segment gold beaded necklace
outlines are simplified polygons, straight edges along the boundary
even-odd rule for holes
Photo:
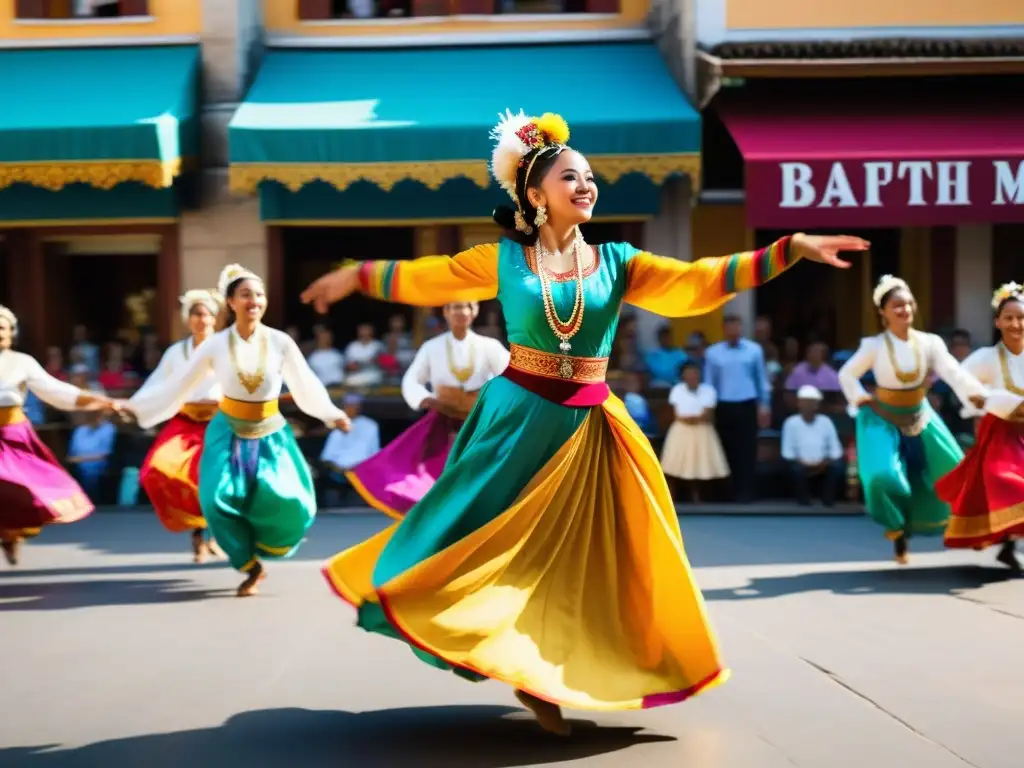
[[[256,369],[253,373],[244,372],[239,363],[237,352],[237,329],[232,329],[229,333],[229,352],[231,361],[239,381],[249,394],[253,394],[262,386],[265,376],[264,370],[266,365],[269,344],[266,333],[261,332],[262,328],[258,325],[254,332],[259,335],[259,356]]]
[[[465,384],[472,376],[475,369],[475,347],[471,342],[467,333],[466,342],[469,349],[469,357],[467,366],[461,368],[456,365],[454,359],[452,339],[450,335],[446,338],[446,353],[449,370],[457,381],[461,384]]]
[[[544,265],[545,256],[554,256],[544,245],[541,239],[538,239],[535,249],[538,275],[540,279],[542,296],[547,323],[560,342],[559,349],[567,355],[571,350],[571,340],[579,331],[582,325],[585,306],[583,278],[583,255],[586,244],[578,230],[571,246],[573,252],[575,267],[573,274],[576,284],[576,294],[573,309],[568,320],[564,321],[559,318],[553,299],[549,275]]]
[[[1018,396],[1024,396],[1024,390],[1016,385],[1013,379],[1009,363],[1009,358],[1010,352],[1001,341],[998,345],[998,352],[1003,383],[1006,390]]]
[[[922,358],[914,332],[911,328],[908,332],[907,342],[915,358],[916,366],[911,372],[903,371],[898,367],[894,344],[888,331],[883,333],[890,364],[897,379],[904,384],[916,384],[920,378],[923,365]]]

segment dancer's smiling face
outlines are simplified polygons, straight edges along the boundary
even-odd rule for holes
[[[570,227],[588,222],[592,217],[598,194],[598,189],[592,169],[584,156],[574,150],[568,149],[559,154],[538,185],[527,189],[529,200],[534,209],[542,205],[546,208],[549,223],[557,228]],[[530,184],[536,183],[531,179]]]
[[[265,312],[267,304],[267,298],[264,285],[260,280],[247,279],[239,282],[233,289],[227,299],[227,303],[236,318],[244,318],[255,321],[259,321]]]
[[[8,349],[12,347],[15,333],[14,327],[6,317],[0,317],[0,350]]]
[[[916,303],[914,297],[907,289],[897,288],[890,292],[885,298],[879,311],[885,326],[891,329],[904,329],[912,325],[916,310]]]
[[[1011,342],[1017,347],[1024,339],[1024,301],[1018,298],[1012,298],[1003,302],[995,319],[995,326],[1000,332],[1004,341]]]
[[[204,304],[196,304],[189,310],[188,325],[190,332],[193,336],[203,337],[207,336],[212,332],[217,317]]]

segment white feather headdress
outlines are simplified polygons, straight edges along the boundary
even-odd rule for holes
[[[263,282],[259,276],[250,270],[238,264],[230,264],[223,269],[218,280],[217,293],[226,298],[228,286],[235,281],[241,279],[250,279]]]
[[[183,321],[187,322],[192,308],[198,305],[206,307],[211,313],[215,315],[219,312],[223,305],[223,295],[215,291],[196,289],[198,290],[190,290],[180,297],[181,310],[181,314]]]
[[[18,322],[17,317],[12,310],[3,305],[0,305],[0,317],[5,319],[9,322],[13,329],[17,330]]]
[[[998,311],[1001,304],[1007,300],[1012,298],[1019,299],[1024,299],[1024,286],[1014,282],[1010,282],[1002,285],[993,293],[991,304],[993,311]]]
[[[895,289],[901,289],[910,292],[910,286],[902,279],[888,274],[881,277],[873,293],[873,301],[876,307],[881,308],[881,303],[886,294]]]
[[[491,172],[497,182],[519,206],[516,194],[516,178],[519,167],[526,155],[533,150],[549,147],[564,147],[569,138],[569,127],[563,118],[553,113],[546,113],[539,117],[529,117],[521,109],[516,115],[507,109],[503,114],[499,113],[499,121],[489,134],[495,143],[491,161]]]

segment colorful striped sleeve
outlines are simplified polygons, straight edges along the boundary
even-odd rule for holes
[[[763,249],[722,257],[706,258],[691,262],[658,256],[642,251],[636,253],[628,260],[626,302],[667,317],[683,317],[703,314],[714,310],[726,303],[738,292],[763,285],[793,265],[799,258],[790,246],[791,237],[786,237]]]
[[[457,301],[481,301],[495,298],[498,287],[498,247],[495,243],[473,247],[454,256],[429,256],[403,261],[366,261],[361,264],[359,274],[361,291],[367,296],[390,302],[419,306],[434,307]]]

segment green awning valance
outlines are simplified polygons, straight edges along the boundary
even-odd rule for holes
[[[266,55],[252,89],[230,123],[229,134],[232,189],[251,193],[262,181],[276,181],[295,191],[311,181],[324,181],[342,191],[357,181],[368,181],[388,191],[399,181],[415,180],[434,190],[453,178],[467,177],[483,189],[491,185],[487,164],[491,148],[488,132],[506,108],[533,114],[558,111],[571,124],[571,144],[587,155],[596,173],[608,183],[638,173],[659,184],[673,175],[699,176],[700,118],[672,78],[653,43],[625,43],[387,50],[273,51]],[[531,77],[551,79],[547,88]]]
[[[0,189],[20,182],[55,191],[76,182],[108,190],[121,182],[134,181],[156,188],[169,188],[181,170],[182,159],[197,154],[198,138],[197,112],[199,61],[198,46],[127,47],[123,48],[84,48],[0,51]]]

